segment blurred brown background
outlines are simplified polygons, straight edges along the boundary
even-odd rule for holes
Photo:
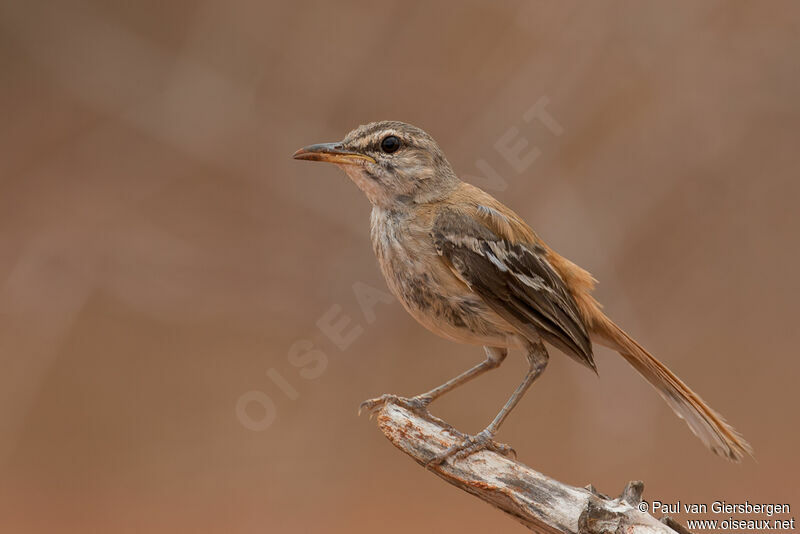
[[[419,125],[435,136],[461,175],[479,176],[487,163],[502,179],[488,189],[526,218],[552,246],[595,274],[606,310],[724,414],[754,445],[758,461],[733,466],[709,454],[646,384],[613,353],[598,349],[599,379],[559,354],[500,433],[525,462],[563,481],[616,494],[630,478],[646,480],[645,498],[689,502],[787,502],[800,508],[797,327],[800,136],[800,7],[794,2],[610,2],[587,5],[546,2],[273,2],[202,0],[160,2],[14,1],[0,3],[0,365],[0,532],[471,532],[492,528],[522,533],[518,524],[420,469],[390,445],[356,408],[361,400],[386,392],[416,394],[480,361],[481,349],[450,344],[421,328],[395,303],[377,305],[371,324],[352,294],[356,282],[384,289],[368,240],[368,202],[337,168],[292,161],[291,152],[307,143],[337,140],[359,123],[394,118]],[[441,400],[432,410],[467,432],[483,429],[523,374],[523,359],[514,354],[501,369]],[[493,146],[509,130],[541,153],[529,167],[517,172]],[[354,340],[342,351],[315,324],[326,313],[349,318]],[[289,354],[302,339],[327,356],[327,367],[302,376]],[[562,134],[521,116],[537,102],[546,104]]]

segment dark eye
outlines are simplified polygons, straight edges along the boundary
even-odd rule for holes
[[[393,135],[391,135],[384,138],[381,143],[381,149],[386,153],[392,153],[396,151],[400,148],[401,143],[399,138]]]

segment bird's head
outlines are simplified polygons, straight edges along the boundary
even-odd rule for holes
[[[311,145],[299,150],[292,156],[296,159],[331,162],[342,168],[351,179],[366,195],[373,205],[388,208],[395,208],[415,203],[420,204],[434,201],[445,195],[457,185],[458,179],[441,150],[431,136],[417,127],[397,121],[382,121],[360,126],[348,133],[342,141]]]

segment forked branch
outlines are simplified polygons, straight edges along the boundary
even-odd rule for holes
[[[440,466],[431,466],[430,470],[446,481],[504,511],[532,530],[550,534],[676,534],[687,534],[686,530],[667,517],[663,522],[637,509],[643,490],[642,482],[630,482],[620,497],[612,499],[597,492],[591,487],[585,488],[572,487],[545,476],[519,462],[490,451],[482,451],[461,460],[448,460]],[[458,439],[457,434],[442,421],[422,417],[398,405],[387,403],[378,413],[378,426],[391,442],[423,466],[436,455],[442,453]]]

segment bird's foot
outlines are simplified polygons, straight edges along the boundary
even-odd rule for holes
[[[462,459],[481,450],[489,450],[505,456],[513,455],[516,458],[516,451],[508,445],[494,441],[494,433],[486,429],[474,436],[465,436],[462,441],[452,446],[442,453],[436,456],[426,463],[426,467],[431,466],[439,465],[449,458]]]
[[[431,417],[427,407],[433,401],[430,397],[423,395],[419,395],[411,398],[403,397],[391,394],[384,394],[379,397],[367,400],[361,403],[358,412],[360,416],[364,410],[368,413],[370,418],[380,410],[387,403],[395,404],[403,407],[425,418]]]

